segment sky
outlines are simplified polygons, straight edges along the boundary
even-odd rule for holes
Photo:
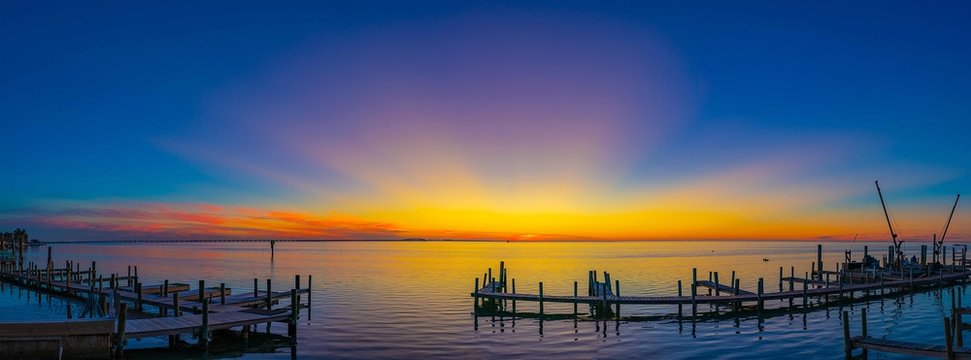
[[[580,1],[264,2],[80,2],[0,1],[0,126],[5,145],[0,154],[0,229],[21,227],[40,240],[199,239],[318,239],[689,240],[693,239],[890,240],[874,181],[879,179],[899,236],[906,241],[926,241],[942,231],[956,194],[971,190],[969,134],[971,114],[971,27],[966,20],[969,2],[937,2],[932,8],[917,2]],[[971,213],[959,204],[947,238],[971,239]]]

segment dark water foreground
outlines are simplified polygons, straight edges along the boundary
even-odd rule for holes
[[[536,292],[541,280],[548,295],[571,295],[574,281],[586,282],[587,270],[608,270],[614,279],[622,280],[625,294],[672,295],[677,293],[677,280],[690,281],[692,266],[707,277],[707,271],[737,272],[743,289],[754,289],[759,276],[766,278],[767,288],[777,280],[778,267],[796,266],[796,275],[808,271],[815,258],[815,243],[787,242],[480,243],[451,242],[332,242],[324,243],[278,243],[272,260],[266,243],[55,245],[53,254],[57,260],[97,261],[99,271],[125,272],[128,265],[137,265],[144,284],[166,280],[193,283],[200,279],[241,289],[252,288],[252,278],[272,278],[275,284],[292,284],[294,274],[314,274],[313,304],[310,314],[301,318],[295,347],[273,335],[251,336],[247,342],[224,333],[214,342],[213,357],[290,359],[294,350],[299,358],[491,358],[503,356],[576,358],[637,357],[670,358],[838,358],[843,351],[838,307],[767,312],[762,320],[750,312],[677,318],[677,306],[625,306],[623,312],[637,317],[620,321],[492,317],[480,317],[475,331],[470,292],[482,270],[504,259],[521,292]],[[854,334],[859,334],[859,309],[867,308],[870,336],[920,342],[944,344],[942,319],[950,307],[950,292],[934,290],[846,304]],[[64,301],[25,302],[22,293],[9,286],[0,292],[0,321],[66,317]],[[129,358],[147,359],[201,356],[192,349],[166,350],[167,338],[129,341]],[[846,247],[860,253],[864,244],[824,243],[826,263],[835,264]],[[546,312],[572,313],[572,304],[546,304]],[[39,248],[28,254],[31,260],[45,261],[46,249]],[[273,334],[286,334],[286,324],[274,324]],[[873,358],[897,359],[905,357],[871,352]],[[519,311],[536,312],[535,304],[522,304]],[[887,248],[885,243],[871,244],[871,249]]]

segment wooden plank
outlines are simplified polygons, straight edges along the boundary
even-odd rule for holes
[[[110,334],[114,332],[114,319],[106,320],[78,320],[56,321],[20,322],[0,322],[0,339],[12,337],[38,337],[61,336],[84,335],[97,335]]]
[[[728,295],[735,295],[736,290],[733,286],[729,286],[724,284],[718,284],[717,289],[718,291],[726,293]],[[705,281],[698,281],[696,285],[716,290],[715,282]],[[749,291],[738,289],[738,293],[741,295],[756,295]]]

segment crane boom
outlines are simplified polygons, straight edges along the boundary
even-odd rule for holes
[[[941,244],[943,244],[945,238],[949,227],[949,225],[952,219],[960,198],[960,194],[957,194],[957,196],[947,221],[943,232],[940,241]]]
[[[885,216],[889,230],[891,234],[894,245],[898,244],[897,243],[897,235],[894,231],[884,199],[881,190],[879,186],[878,179],[875,183],[881,203]]]

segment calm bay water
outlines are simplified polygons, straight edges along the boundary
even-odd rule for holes
[[[272,278],[275,289],[291,288],[294,274],[314,275],[312,312],[301,314],[296,350],[298,358],[494,358],[499,356],[550,357],[569,359],[647,357],[673,359],[706,358],[740,359],[763,358],[841,358],[842,340],[838,307],[821,308],[807,312],[772,312],[761,322],[753,315],[709,317],[695,321],[676,319],[677,306],[623,306],[622,313],[656,318],[649,321],[590,321],[521,319],[480,317],[475,331],[470,294],[475,278],[504,259],[511,278],[516,278],[518,292],[535,293],[541,280],[547,295],[571,295],[574,280],[584,289],[588,270],[608,271],[621,285],[623,295],[676,295],[678,279],[689,283],[693,266],[705,280],[709,271],[718,271],[725,283],[734,269],[744,288],[754,290],[759,276],[765,277],[767,291],[777,291],[779,267],[795,266],[797,277],[809,271],[815,256],[815,243],[803,242],[653,242],[504,243],[500,242],[351,242],[277,243],[275,256],[271,259],[268,243],[220,243],[53,245],[55,261],[74,260],[85,264],[97,260],[99,272],[126,273],[128,265],[137,265],[142,283],[151,284],[167,280],[195,284],[200,279],[217,286],[220,281],[244,293],[252,288],[252,279]],[[930,291],[856,303],[843,309],[850,312],[854,336],[859,334],[860,308],[868,308],[870,336],[943,344],[943,318],[951,300],[946,292]],[[7,287],[0,294],[0,321],[65,317],[64,302],[25,300],[23,292]],[[848,247],[858,260],[866,243],[824,243],[826,269],[832,269]],[[225,353],[247,359],[292,357],[289,346],[273,346],[258,353]],[[187,357],[193,352],[131,351],[132,358]],[[129,349],[164,347],[166,340],[161,338],[130,342]],[[572,313],[572,304],[546,304],[547,313]],[[46,248],[30,249],[29,260],[44,262]],[[870,250],[879,257],[887,252],[887,243],[870,243]],[[537,304],[519,303],[519,311],[537,311]],[[876,359],[904,358],[890,354],[870,353]],[[273,333],[286,334],[285,324],[274,324]],[[909,255],[919,249],[919,244],[908,244]]]

